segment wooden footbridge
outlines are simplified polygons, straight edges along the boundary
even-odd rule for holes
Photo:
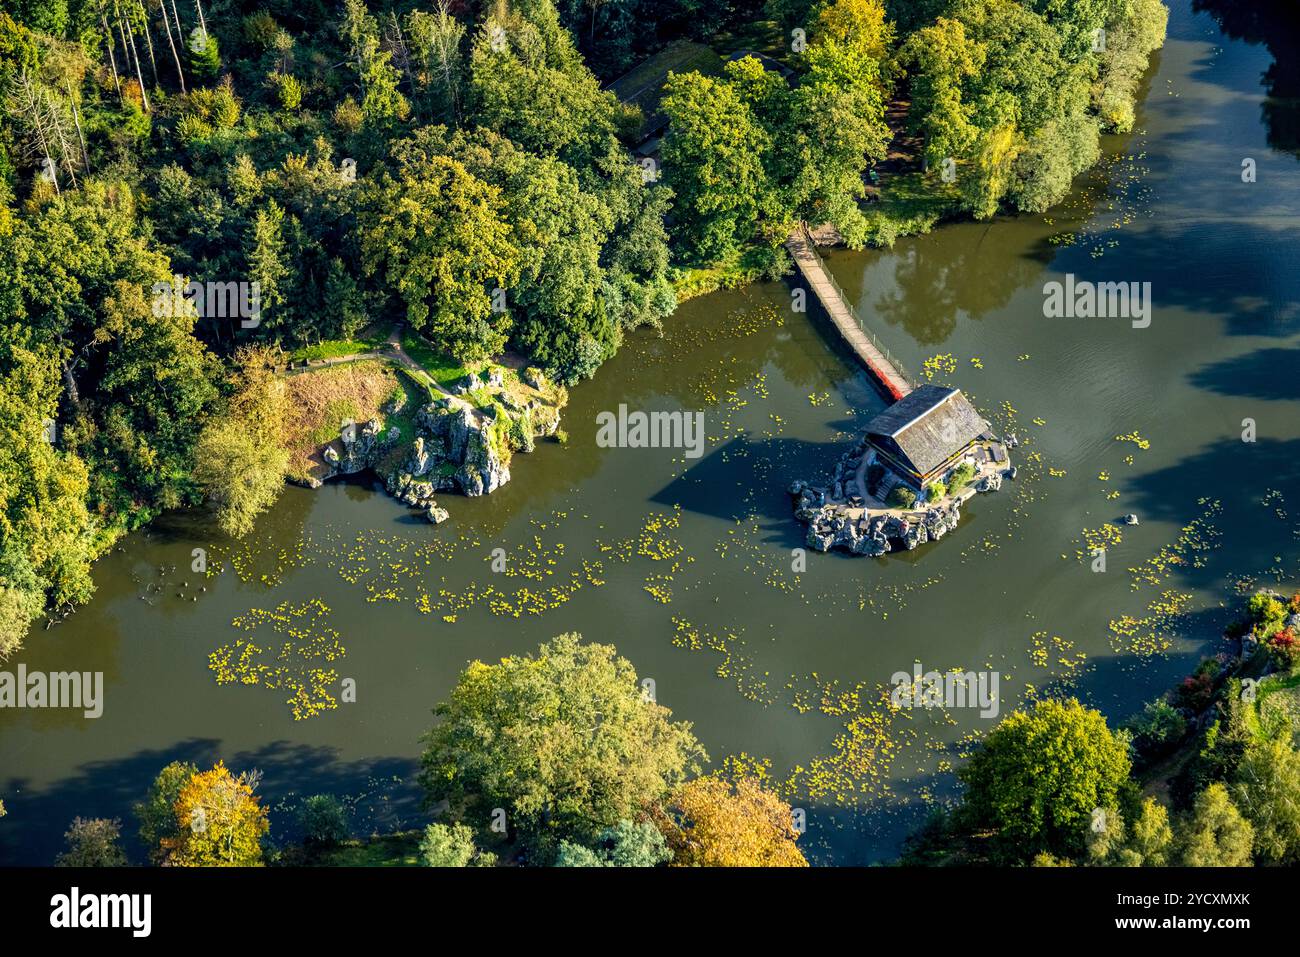
[[[835,280],[823,261],[806,229],[802,226],[790,234],[786,244],[801,274],[829,316],[833,324],[884,393],[895,402],[914,390],[901,366],[864,326],[857,316],[849,298]]]

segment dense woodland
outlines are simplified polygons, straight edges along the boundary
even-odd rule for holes
[[[1163,40],[1166,9],[1156,0],[767,0],[392,0],[15,0],[0,19],[0,655],[14,649],[37,617],[62,615],[91,596],[90,562],[119,536],[165,509],[210,502],[236,517],[222,526],[243,529],[273,500],[285,476],[284,399],[271,369],[285,352],[315,343],[379,337],[403,321],[436,352],[466,362],[512,350],[567,385],[591,376],[633,328],[661,323],[698,270],[742,262],[744,277],[783,273],[782,241],[796,223],[832,224],[849,246],[889,242],[942,216],[1046,209],[1097,156],[1100,132],[1131,127],[1134,95],[1151,51]],[[747,56],[717,72],[670,75],[661,105],[669,120],[657,174],[631,155],[640,112],[621,103],[604,85],[674,39],[762,50],[791,69],[789,80]],[[258,323],[156,306],[159,283],[257,283]],[[914,217],[906,204],[866,204],[868,174],[899,136],[920,141],[915,170],[895,181],[928,212]],[[889,106],[902,103],[906,120],[890,127]]]

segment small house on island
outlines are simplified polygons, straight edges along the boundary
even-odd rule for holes
[[[967,454],[979,440],[991,438],[988,425],[960,390],[927,384],[920,386],[870,420],[866,427],[866,437],[878,460],[899,478],[919,491],[943,474]]]
[[[880,556],[899,548],[910,550],[940,538],[958,526],[962,505],[977,493],[998,491],[1004,477],[1014,479],[1016,471],[1009,463],[1007,449],[1016,443],[1012,435],[1003,444],[960,390],[927,384],[915,389],[869,421],[863,434],[841,457],[825,485],[795,480],[788,489],[795,499],[795,518],[807,523],[806,545],[820,551],[840,549],[856,555]]]

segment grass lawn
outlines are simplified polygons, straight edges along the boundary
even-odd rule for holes
[[[288,355],[291,361],[316,361],[344,357],[381,349],[386,339],[386,333],[376,326],[371,326],[364,330],[354,339],[339,339],[325,340],[319,343],[298,348]]]
[[[351,840],[336,848],[322,853],[316,863],[321,866],[342,867],[398,867],[421,866],[418,849],[421,836],[420,830],[373,837],[367,840]]]
[[[422,337],[408,328],[403,331],[402,345],[405,352],[429,374],[433,379],[446,389],[472,371],[478,371],[484,363],[463,365],[451,357],[437,351]]]
[[[319,454],[320,446],[338,437],[341,420],[348,419],[360,423],[376,416],[384,417],[381,410],[401,381],[389,362],[370,360],[316,369],[284,378],[289,397],[289,413],[285,426],[284,440],[290,452],[289,474],[301,480],[325,465]],[[408,398],[408,411],[412,403]]]

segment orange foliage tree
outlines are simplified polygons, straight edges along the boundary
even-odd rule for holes
[[[242,774],[236,777],[219,761],[211,771],[194,774],[182,788],[174,806],[178,828],[177,835],[162,840],[165,864],[175,866],[259,866],[262,861],[261,837],[270,829],[267,813],[253,793],[255,775]]]
[[[799,834],[794,828],[791,807],[754,778],[742,776],[733,784],[719,777],[700,777],[677,787],[663,809],[655,809],[654,818],[674,855],[672,864],[679,866],[784,867],[806,867],[808,863],[796,845]]]

